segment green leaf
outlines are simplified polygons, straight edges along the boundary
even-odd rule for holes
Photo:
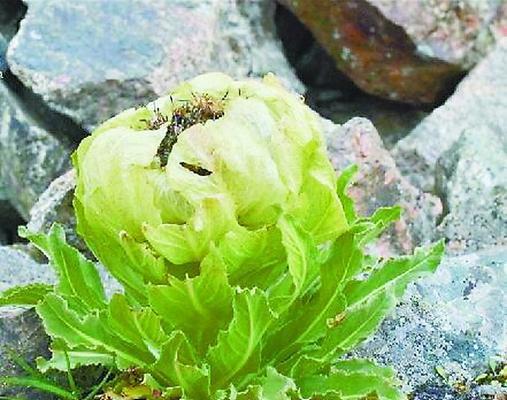
[[[317,358],[302,354],[295,362],[294,361],[290,372],[287,374],[297,381],[299,379],[306,376],[311,376],[324,371],[328,372],[330,368],[330,363],[323,358]]]
[[[318,263],[318,250],[311,236],[297,224],[293,217],[289,216],[284,216],[277,222],[282,235],[282,243],[285,249],[287,255],[288,275],[283,276],[278,281],[274,280],[274,285],[268,290],[270,303],[276,312],[280,313],[288,309],[295,300],[318,279],[319,270]]]
[[[258,289],[237,289],[233,303],[233,318],[227,330],[219,334],[217,344],[209,350],[207,358],[210,366],[212,387],[216,389],[223,388],[230,383],[234,383],[243,380],[249,373],[257,371],[259,365],[262,339],[275,317],[269,308],[266,294]]]
[[[262,400],[291,400],[290,392],[296,392],[297,388],[295,382],[291,379],[281,374],[274,368],[268,366],[266,376],[261,380],[262,388]]]
[[[270,337],[264,350],[263,357],[267,359],[276,359],[279,363],[285,360],[305,345],[316,341],[326,335],[328,329],[328,320],[333,319],[344,311],[346,306],[345,299],[339,288],[341,280],[341,271],[337,270],[338,265],[328,264],[321,265],[321,286],[317,294],[312,297],[308,302],[296,302],[289,311],[288,322],[284,325]]]
[[[290,275],[292,276],[295,288],[296,297],[302,290],[307,281],[317,254],[316,248],[310,236],[301,228],[297,226],[293,218],[286,216],[279,220],[278,225],[282,234],[282,242],[287,254],[287,261]]]
[[[266,375],[261,378],[257,384],[253,385],[249,385],[247,389],[238,393],[234,386],[231,387],[230,394],[227,398],[229,400],[292,400],[291,394],[298,392],[295,382],[291,379],[281,374],[275,369],[269,366],[266,371]]]
[[[264,290],[268,288],[272,283],[286,268],[286,254],[282,242],[280,230],[275,226],[271,226],[255,230],[250,230],[243,227],[230,231],[223,237],[218,246],[218,250],[226,265],[230,283],[242,287],[258,287]]]
[[[382,234],[391,224],[399,219],[403,213],[403,209],[397,205],[393,207],[382,207],[376,210],[372,216],[358,220],[352,229],[356,234],[358,243],[361,247],[371,242]]]
[[[358,307],[348,308],[343,314],[340,319],[336,320],[334,326],[330,325],[328,333],[323,341],[320,349],[317,353],[320,358],[330,361],[338,354],[344,353],[353,348],[376,331],[379,325],[385,317],[393,308],[396,300],[392,290],[383,292],[374,297],[368,298],[368,301],[360,303]]]
[[[128,342],[138,345],[142,343],[144,348],[152,354],[154,358],[159,358],[162,346],[167,341],[167,336],[162,329],[159,316],[154,311],[149,308],[132,309],[129,305],[124,296],[120,294],[115,294],[112,298],[109,305],[108,325],[113,332],[119,337]]]
[[[299,193],[298,205],[297,209],[291,212],[306,231],[309,232],[315,242],[319,244],[335,238],[347,230],[349,226],[341,203],[336,192],[335,175],[333,168],[328,168],[329,164],[327,157],[320,152],[316,152],[311,162],[304,181]]]
[[[24,286],[18,286],[10,288],[0,294],[0,306],[17,305],[36,305],[45,295],[53,290],[53,286],[46,284],[39,283],[35,283]]]
[[[204,354],[211,343],[215,341],[219,330],[225,328],[231,319],[233,292],[227,281],[227,277],[223,260],[213,251],[203,262],[201,268],[202,272],[198,277],[181,280],[172,277],[170,285],[149,286],[149,302],[154,311],[163,318],[165,322],[175,329],[183,331],[192,344],[200,354]]]
[[[97,310],[104,309],[106,305],[106,301],[103,287],[97,270],[93,262],[87,260],[74,248],[66,243],[64,229],[59,225],[54,223],[47,235],[40,233],[32,233],[25,229],[20,229],[20,234],[24,237],[28,239],[44,252],[51,262],[56,271],[59,280],[56,288],[57,292],[71,302],[75,303],[75,310],[79,310],[84,313],[87,310]]]
[[[249,385],[247,389],[238,393],[234,386],[231,387],[229,396],[225,395],[224,399],[231,400],[263,400],[262,387],[259,385]]]
[[[37,367],[43,374],[52,369],[62,371],[67,371],[67,362],[65,353],[67,353],[71,369],[72,369],[82,366],[94,365],[111,366],[115,365],[114,356],[104,351],[92,350],[84,347],[82,348],[75,348],[71,350],[64,350],[63,348],[57,347],[53,344],[51,347],[52,356],[49,360],[39,357],[36,359]]]
[[[325,261],[326,268],[335,272],[337,284],[341,285],[347,282],[361,271],[364,266],[364,258],[363,253],[357,243],[355,235],[351,232],[347,232],[335,240],[332,244],[326,260]]]
[[[51,337],[63,340],[70,349],[77,348],[85,348],[114,355],[116,363],[119,368],[125,368],[134,365],[144,368],[155,361],[154,357],[141,339],[134,343],[125,341],[109,328],[107,311],[87,314],[82,320],[74,310],[70,310],[67,303],[60,297],[54,294],[49,294],[35,307],[42,320],[46,331]]]
[[[144,235],[153,249],[174,264],[184,264],[194,262],[200,262],[208,252],[213,241],[221,237],[237,225],[234,214],[234,209],[227,197],[216,196],[208,198],[202,200],[193,217],[185,224],[161,224],[157,226],[153,226],[148,224],[143,224],[143,231]]]
[[[120,243],[131,262],[130,264],[138,274],[143,276],[143,279],[147,282],[157,284],[166,282],[167,269],[164,258],[155,254],[146,242],[139,243],[125,231],[121,231],[119,234]]]
[[[150,368],[151,374],[162,384],[169,386],[179,386],[183,391],[185,398],[198,400],[203,399],[208,399],[210,395],[210,380],[208,372],[206,368],[197,366],[194,351],[182,331],[174,331],[163,347],[160,359]]]
[[[338,196],[342,204],[345,215],[349,224],[352,225],[357,218],[356,210],[355,209],[354,200],[349,196],[347,192],[351,184],[353,179],[359,170],[359,166],[353,164],[342,170],[337,180],[337,190]]]
[[[361,359],[350,359],[346,360],[340,360],[335,363],[330,373],[326,374],[302,377],[302,379],[298,379],[303,393],[307,391],[314,395],[319,394],[323,395],[338,394],[340,399],[353,399],[362,400],[367,396],[371,394],[375,394],[379,400],[402,400],[407,398],[398,390],[395,374],[392,368],[378,366],[370,361]]]
[[[381,375],[376,375],[373,370],[372,373],[358,372],[345,372],[342,370],[338,370],[329,375],[319,375],[309,376],[301,379],[297,382],[303,396],[308,397],[319,395],[325,396],[332,394],[338,395],[341,400],[364,400],[367,396],[376,395],[379,400],[405,400],[406,398],[392,383],[390,380],[386,379]]]
[[[344,290],[349,306],[374,298],[386,288],[390,286],[395,288],[395,294],[397,298],[401,297],[407,284],[425,274],[435,271],[439,264],[444,251],[444,245],[442,241],[428,249],[417,248],[413,256],[406,256],[386,261],[380,268],[372,273],[366,280],[350,282]]]
[[[379,376],[388,379],[396,379],[395,371],[390,367],[386,367],[380,366],[367,359],[345,359],[343,360],[339,360],[333,363],[333,370],[338,371],[345,373],[359,373]]]
[[[131,267],[131,261],[125,253],[122,248],[111,246],[111,242],[117,238],[110,232],[105,232],[94,225],[89,223],[84,214],[83,206],[78,196],[75,196],[73,203],[78,223],[77,228],[78,233],[84,237],[88,246],[101,262],[116,279],[123,285],[126,295],[140,304],[147,304],[146,287],[142,275],[136,269]],[[101,218],[101,215],[96,215],[96,218]],[[86,230],[86,236],[82,235]]]

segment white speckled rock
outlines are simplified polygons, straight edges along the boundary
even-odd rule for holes
[[[122,110],[147,101],[166,93],[170,87],[195,75],[212,70],[219,70],[237,77],[249,75],[259,76],[271,71],[277,74],[293,88],[301,90],[301,85],[285,59],[274,29],[274,3],[268,0],[249,2],[234,0],[193,0],[189,1],[143,0],[91,0],[80,2],[53,0],[27,0],[28,11],[8,49],[7,58],[12,71],[27,86],[36,93],[41,95],[50,107],[69,116],[88,129]]]
[[[482,125],[475,130],[465,132],[455,144],[440,157],[436,169],[436,191],[441,194],[447,214],[438,228],[439,234],[447,239],[449,252],[460,253],[472,251],[489,246],[500,245],[507,245],[507,131],[501,133],[505,127]]]
[[[362,345],[354,354],[365,357],[372,357],[381,363],[394,365],[403,381],[406,390],[415,391],[415,399],[439,400],[446,399],[485,399],[485,393],[504,393],[501,388],[483,387],[474,388],[473,379],[485,371],[490,357],[501,355],[507,358],[507,311],[503,299],[507,290],[507,247],[497,247],[488,250],[458,257],[447,256],[435,274],[410,286],[394,315],[388,318],[374,337]],[[463,383],[471,389],[471,393],[456,393],[450,387],[455,383]],[[447,383],[435,372],[437,366],[447,377]],[[445,393],[455,393],[447,398]]]
[[[436,109],[427,117],[405,138],[398,142],[394,149],[394,156],[400,169],[413,183],[427,191],[432,191],[434,187],[434,174],[436,162],[444,152],[448,150],[459,138],[462,133],[466,131],[473,133],[483,125],[487,125],[497,130],[498,135],[507,136],[507,37],[499,42],[495,49],[460,83],[455,92],[444,105]]]

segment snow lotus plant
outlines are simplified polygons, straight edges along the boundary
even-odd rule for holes
[[[403,399],[392,370],[361,359],[342,358],[376,329],[412,280],[436,269],[444,249],[441,243],[397,259],[378,260],[363,253],[363,248],[401,215],[398,207],[382,208],[369,217],[358,217],[346,189],[357,168],[348,168],[337,178],[328,159],[316,116],[299,97],[284,90],[272,75],[261,81],[235,81],[222,74],[206,74],[181,85],[170,94],[145,107],[128,110],[106,122],[81,143],[73,158],[78,175],[75,203],[79,231],[97,258],[122,284],[125,292],[106,297],[95,265],[66,243],[62,228],[56,224],[47,235],[25,231],[20,232],[48,256],[60,279],[55,286],[37,285],[5,291],[0,304],[33,304],[52,340],[52,359],[38,359],[39,370],[75,368],[84,365],[97,364],[134,372],[140,378],[121,387],[110,388],[105,398],[282,400],[287,399]]]
[[[126,287],[128,293],[142,304],[146,302],[147,283],[166,283],[168,274],[179,276],[195,275],[213,247],[230,263],[229,278],[233,285],[262,286],[262,281],[279,275],[286,265],[286,257],[282,242],[288,219],[293,218],[319,244],[334,239],[349,227],[336,192],[335,173],[327,157],[319,127],[313,112],[297,97],[283,89],[273,76],[267,76],[264,81],[235,81],[225,75],[216,73],[203,75],[181,85],[170,94],[145,107],[128,110],[109,120],[82,142],[74,156],[74,162],[78,175],[75,204],[78,218],[78,229],[94,253]]]

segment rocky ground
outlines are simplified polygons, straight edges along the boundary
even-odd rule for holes
[[[220,70],[237,77],[259,77],[272,70],[288,87],[306,96],[308,103],[323,116],[322,123],[332,160],[337,170],[356,162],[362,169],[351,191],[364,215],[383,205],[401,204],[406,211],[402,219],[385,235],[374,251],[384,255],[406,253],[420,245],[445,237],[448,255],[435,275],[411,286],[395,314],[384,322],[379,332],[353,353],[395,366],[412,400],[506,399],[507,390],[495,375],[507,356],[507,313],[504,300],[507,289],[507,3],[502,0],[409,0],[394,2],[381,0],[313,1],[285,1],[196,0],[168,2],[161,0],[92,0],[84,2],[53,0],[0,1],[0,249],[0,291],[16,284],[54,279],[45,261],[16,236],[16,225],[27,223],[32,230],[45,230],[55,221],[62,222],[73,245],[87,251],[75,232],[71,203],[74,180],[68,157],[77,144],[101,121],[123,109],[152,100],[169,89],[174,83],[208,70]],[[19,309],[3,309],[0,314],[0,375],[15,372],[8,356],[9,348],[30,359],[47,351],[47,341],[33,312]],[[109,281],[109,290],[115,290],[114,281]]]

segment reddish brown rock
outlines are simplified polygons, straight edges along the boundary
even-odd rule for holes
[[[500,1],[488,0],[477,2],[466,0],[458,2],[447,0],[402,0],[398,1],[386,0],[282,0],[310,30],[318,41],[334,59],[338,68],[348,75],[358,86],[369,93],[390,99],[414,104],[433,103],[446,94],[464,70],[469,69],[485,54],[497,37],[507,34],[507,11]]]

